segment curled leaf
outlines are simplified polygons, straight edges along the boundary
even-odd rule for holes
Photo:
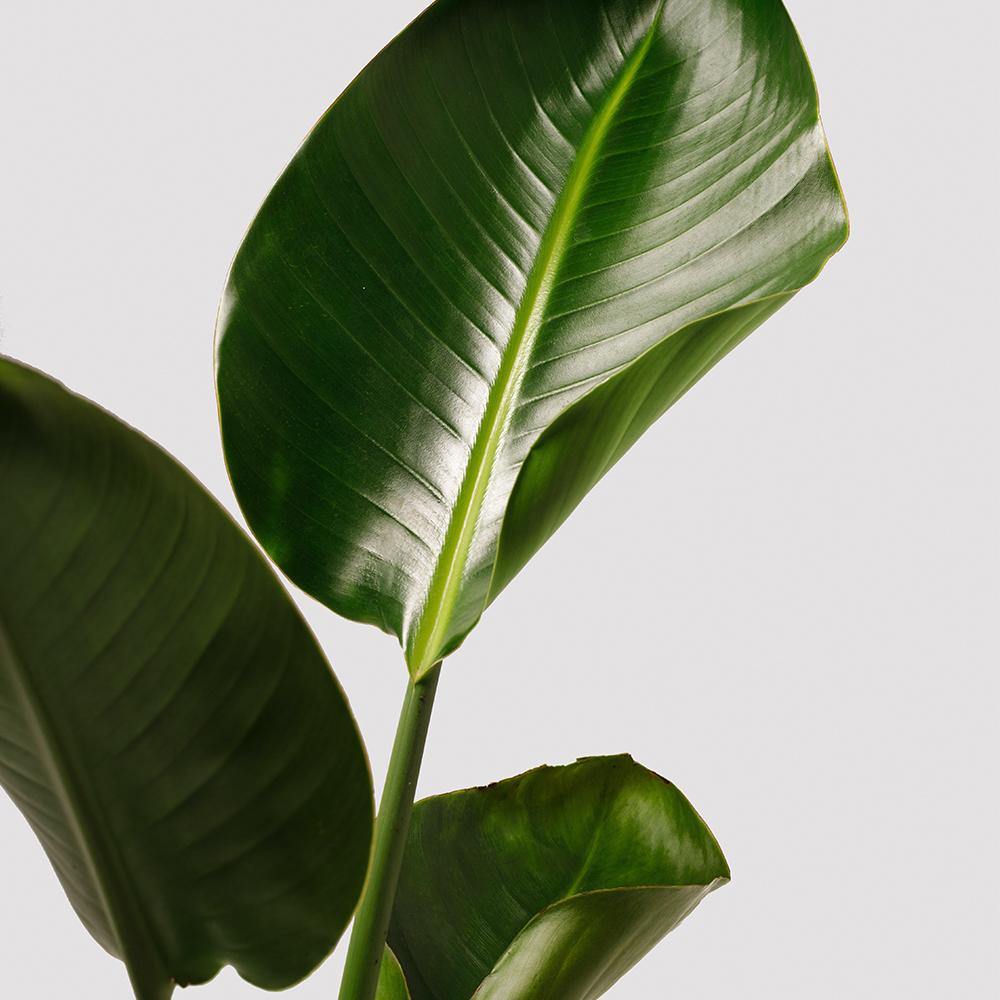
[[[567,1000],[591,1000],[601,995],[715,888],[729,879],[729,868],[713,835],[675,786],[623,756],[586,759],[565,767],[543,767],[507,781],[427,799],[416,805],[388,940],[400,962],[414,1000],[536,1000],[542,996]]]

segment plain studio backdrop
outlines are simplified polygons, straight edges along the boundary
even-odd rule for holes
[[[670,998],[801,1000],[982,998],[998,987],[997,781],[998,431],[996,14],[993,5],[960,1],[944,7],[910,0],[787,0],[818,78],[825,123],[853,217],[853,238],[820,278],[709,375],[634,448],[504,594],[444,670],[419,791],[425,795],[511,776],[540,763],[626,750],[682,787],[719,837],[735,877],[608,994],[616,1000]],[[425,6],[422,0],[221,2],[0,2],[0,350],[50,373],[155,438],[236,512],[220,451],[212,373],[213,319],[229,263],[256,208],[316,118],[372,56]],[[13,1000],[125,1000],[125,971],[87,937],[20,813],[0,796],[0,992]],[[394,641],[297,595],[350,696],[381,786],[406,675]],[[345,944],[293,997],[334,998]],[[229,969],[196,996],[232,1000],[258,995]]]

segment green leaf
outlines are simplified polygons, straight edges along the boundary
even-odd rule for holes
[[[475,788],[424,800],[416,806],[388,940],[403,967],[413,1000],[536,1000],[592,1000],[602,994],[716,887],[729,879],[729,869],[715,838],[675,786],[624,756],[586,759],[565,767],[545,767],[485,788]]]
[[[329,953],[349,920],[366,874],[374,807],[367,761],[347,702],[302,618],[254,547],[199,484],[159,448],[97,407],[29,368],[0,358],[0,782],[37,833],[79,917],[97,941],[127,964],[139,1000],[163,1000],[178,985],[206,981],[227,963],[256,986],[281,989],[304,977]]]
[[[399,635],[416,677],[457,646],[490,601],[621,453],[688,387],[817,272],[847,236],[845,208],[819,120],[814,82],[794,28],[777,0],[439,0],[372,62],[320,121],[269,195],[234,261],[218,326],[218,381],[222,427],[230,473],[251,528],[290,578],[336,611]]]
[[[385,948],[380,968],[376,1000],[412,1000],[403,972],[395,956],[390,949]]]

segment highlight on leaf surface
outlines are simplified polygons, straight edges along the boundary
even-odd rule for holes
[[[254,985],[281,989],[303,978],[330,952],[350,919],[367,870],[373,819],[372,788],[366,757],[346,700],[305,623],[258,551],[206,491],[166,453],[112,416],[38,372],[0,358],[0,782],[38,836],[82,922],[101,945],[126,963],[138,1000],[166,1000],[175,986],[205,981],[228,963]]]
[[[729,879],[729,868],[713,835],[682,794],[670,783],[624,756],[585,759],[565,767],[544,767],[494,785],[433,797],[416,805],[389,933],[389,945],[402,969],[412,1000],[523,1000],[592,1000],[604,993],[710,892]],[[399,988],[394,968],[383,974],[385,1000],[395,1000]]]
[[[289,578],[342,615],[376,625],[400,637],[415,678],[459,644],[493,597],[636,438],[681,394],[817,272],[847,236],[846,213],[819,119],[814,82],[798,37],[780,0],[439,0],[373,60],[322,118],[268,196],[234,261],[217,330],[217,373],[221,419],[229,472],[251,528]]]

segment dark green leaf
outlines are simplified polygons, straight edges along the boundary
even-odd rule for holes
[[[388,940],[404,970],[413,1000],[537,1000],[591,1000],[601,995],[717,886],[729,879],[729,870],[717,842],[682,794],[670,783],[636,764],[629,756],[585,759],[567,767],[544,767],[501,783],[427,799],[416,806]]]
[[[491,599],[610,465],[666,407],[798,288],[810,281],[846,237],[846,214],[819,120],[814,84],[797,36],[780,0],[439,0],[372,62],[322,119],[268,197],[236,258],[220,317],[217,374],[229,472],[254,533],[293,580],[341,614],[378,625],[402,638],[412,674],[420,677],[467,634]]]
[[[0,781],[36,831],[79,917],[105,949],[125,960],[140,1000],[168,998],[176,983],[202,982],[230,963],[252,984],[282,988],[305,976],[331,950],[352,914],[367,868],[373,808],[367,761],[348,705],[311,634],[260,555],[209,495],[173,460],[139,434],[37,372],[0,358]]]

